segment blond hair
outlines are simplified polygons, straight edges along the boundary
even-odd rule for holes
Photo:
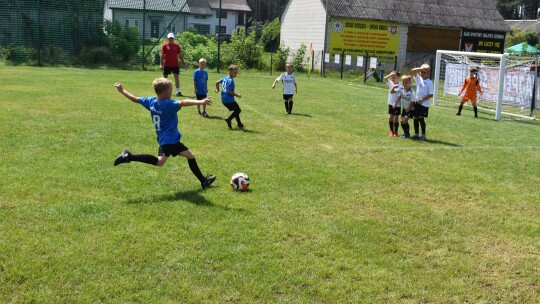
[[[407,81],[405,80],[411,81],[411,76],[406,74],[405,74],[401,77],[402,81],[402,82]]]
[[[172,81],[169,80],[163,77],[161,77],[155,79],[152,84],[155,92],[158,96],[159,95],[165,92],[167,89],[172,88]]]
[[[232,64],[228,67],[228,71],[233,71],[238,70],[238,67],[236,65]]]
[[[428,70],[430,70],[430,66],[427,64],[422,64],[421,67],[422,69],[430,71]]]
[[[206,59],[202,58],[200,58],[198,62],[201,63],[202,62],[206,62]]]

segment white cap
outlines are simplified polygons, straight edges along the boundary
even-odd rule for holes
[[[173,33],[169,33],[167,36],[167,38],[175,38],[175,35]]]

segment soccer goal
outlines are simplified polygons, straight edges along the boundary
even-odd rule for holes
[[[437,50],[434,77],[434,94],[433,101],[435,106],[451,106],[457,109],[461,99],[458,95],[471,68],[477,68],[477,75],[483,93],[477,100],[478,109],[495,113],[495,120],[501,120],[503,115],[519,116],[525,118],[536,118],[537,111],[540,107],[536,101],[540,100],[538,74],[540,68],[537,64],[537,58],[508,56],[508,54],[493,54]]]

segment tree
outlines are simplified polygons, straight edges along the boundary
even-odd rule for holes
[[[493,0],[499,12],[504,19],[537,19],[539,5],[539,1],[535,0]]]

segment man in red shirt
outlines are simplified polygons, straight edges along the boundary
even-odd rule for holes
[[[182,50],[179,44],[174,41],[175,37],[173,33],[169,33],[167,36],[168,40],[162,47],[162,50],[160,58],[160,67],[163,71],[163,76],[167,79],[169,74],[173,73],[175,80],[176,92],[176,96],[183,96],[180,91],[179,72],[179,63],[178,59],[179,57],[185,70],[186,70],[186,66],[184,60]]]

